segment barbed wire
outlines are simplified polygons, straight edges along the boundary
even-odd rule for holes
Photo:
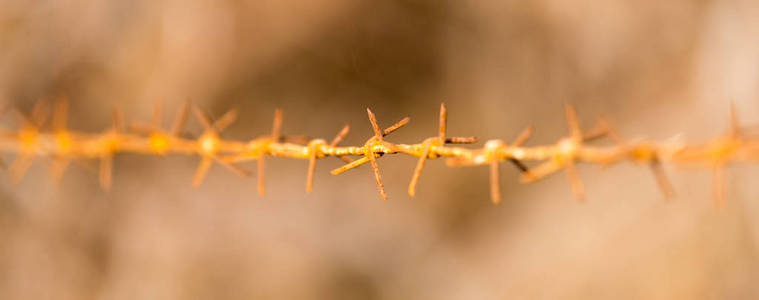
[[[382,130],[372,110],[367,109],[367,115],[374,134],[362,146],[339,146],[351,129],[347,124],[331,141],[281,135],[282,110],[275,110],[271,133],[246,141],[223,139],[220,134],[238,118],[237,110],[231,110],[214,120],[198,107],[185,104],[177,112],[170,128],[165,130],[162,123],[162,105],[157,103],[150,123],[125,126],[121,111],[113,110],[111,127],[100,133],[88,133],[71,130],[67,126],[68,100],[62,99],[55,102],[49,126],[50,104],[39,101],[28,115],[12,108],[20,123],[17,129],[0,129],[0,152],[17,154],[8,169],[11,181],[17,183],[22,179],[36,158],[41,157],[51,159],[50,175],[59,182],[70,163],[86,159],[100,159],[99,180],[101,187],[108,190],[112,184],[113,156],[120,153],[131,153],[162,156],[174,154],[195,155],[201,159],[191,182],[195,186],[201,185],[212,165],[216,163],[241,176],[249,176],[250,172],[239,166],[242,161],[257,161],[258,194],[265,195],[265,157],[270,156],[308,160],[305,191],[312,192],[316,161],[333,155],[346,163],[330,172],[335,176],[367,163],[371,165],[380,196],[387,199],[378,163],[379,159],[388,154],[402,154],[417,157],[418,161],[408,187],[408,194],[413,198],[426,162],[431,159],[446,158],[446,164],[451,167],[488,165],[490,169],[490,191],[492,203],[501,202],[499,167],[501,162],[509,162],[519,170],[521,183],[531,183],[561,171],[567,174],[574,195],[579,201],[585,198],[584,187],[576,167],[579,162],[607,166],[627,161],[650,167],[661,190],[666,197],[673,197],[675,192],[663,169],[661,164],[695,165],[713,169],[714,198],[718,203],[725,200],[726,166],[731,163],[754,163],[759,161],[759,141],[743,134],[733,105],[730,106],[730,121],[728,133],[702,144],[689,145],[679,142],[630,141],[621,137],[606,118],[601,118],[590,130],[582,131],[574,108],[570,105],[564,105],[569,134],[551,145],[525,146],[533,131],[533,127],[528,127],[510,143],[495,139],[485,141],[483,148],[465,148],[457,145],[477,143],[477,137],[447,137],[447,110],[444,104],[440,106],[439,129],[436,135],[415,144],[398,144],[387,141],[385,137],[408,124],[410,119],[406,117]],[[183,132],[190,111],[205,130],[197,137],[187,137]],[[592,142],[602,138],[610,140],[613,144],[605,146],[592,145]],[[526,161],[539,162],[534,168],[527,168]]]

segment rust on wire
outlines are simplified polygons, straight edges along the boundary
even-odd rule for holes
[[[169,129],[163,129],[163,106],[157,101],[149,124],[136,123],[126,127],[120,110],[114,110],[111,127],[98,135],[70,130],[67,126],[68,99],[60,98],[53,104],[52,117],[48,123],[49,105],[43,101],[37,102],[29,115],[14,109],[20,125],[16,130],[0,130],[0,152],[17,154],[9,169],[11,181],[16,183],[22,179],[36,158],[52,159],[50,174],[56,181],[60,180],[70,163],[91,159],[99,159],[99,182],[105,190],[112,186],[113,157],[120,153],[134,153],[160,156],[174,154],[195,155],[201,159],[191,182],[197,187],[203,182],[214,162],[243,177],[250,174],[237,163],[254,160],[258,163],[257,185],[259,194],[265,195],[265,157],[272,156],[308,160],[306,191],[310,193],[313,189],[317,160],[327,157],[337,157],[346,163],[330,172],[336,175],[369,163],[381,198],[388,199],[378,165],[378,159],[389,154],[404,154],[418,158],[408,188],[408,194],[413,197],[416,193],[423,169],[429,159],[446,158],[447,166],[470,166],[487,165],[490,170],[490,193],[493,204],[501,202],[499,165],[508,161],[520,170],[522,183],[534,182],[560,171],[565,171],[575,198],[581,201],[586,195],[577,167],[580,162],[607,166],[626,161],[647,166],[651,169],[657,183],[665,196],[672,197],[676,193],[664,171],[663,164],[698,165],[713,171],[714,197],[717,204],[726,201],[726,169],[729,164],[739,162],[759,163],[759,141],[748,136],[740,125],[734,106],[730,106],[728,133],[700,145],[687,145],[671,142],[629,141],[622,138],[605,118],[601,118],[596,126],[585,131],[581,127],[574,106],[564,105],[569,135],[551,145],[525,146],[533,131],[533,127],[526,128],[509,144],[497,139],[485,141],[483,148],[466,148],[455,145],[476,143],[478,138],[470,136],[464,137],[448,136],[448,110],[444,104],[440,105],[437,135],[415,144],[398,144],[387,141],[385,137],[408,124],[410,119],[407,117],[382,130],[375,114],[367,107],[367,114],[373,133],[362,146],[339,146],[351,128],[346,124],[329,143],[322,139],[310,139],[299,136],[282,136],[282,110],[275,110],[271,133],[248,141],[225,140],[220,134],[237,119],[237,111],[232,109],[216,120],[196,106],[183,105],[176,113]],[[195,139],[182,133],[190,111],[204,128],[202,134]],[[590,143],[603,137],[612,142],[610,146],[597,146]],[[531,162],[538,164],[530,169],[524,162]]]

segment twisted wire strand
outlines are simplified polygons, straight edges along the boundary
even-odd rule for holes
[[[371,165],[381,199],[387,199],[378,162],[386,154],[402,154],[418,157],[417,163],[408,188],[408,195],[414,196],[427,160],[445,158],[448,167],[489,165],[490,171],[491,201],[497,205],[501,200],[499,166],[501,162],[510,162],[521,172],[520,183],[531,183],[561,171],[566,173],[576,200],[583,200],[586,193],[575,165],[582,163],[609,166],[627,161],[650,167],[657,183],[666,197],[675,196],[672,185],[663,171],[662,164],[695,165],[712,169],[714,173],[714,198],[717,203],[725,201],[725,167],[731,163],[754,163],[759,161],[759,141],[743,134],[734,107],[730,105],[730,122],[728,132],[705,143],[692,145],[670,142],[630,141],[621,137],[607,119],[601,117],[593,128],[583,132],[573,106],[564,105],[569,134],[551,145],[525,146],[533,131],[533,127],[528,127],[510,143],[496,139],[485,141],[483,148],[467,148],[455,145],[477,143],[477,137],[447,137],[447,109],[443,103],[440,107],[438,134],[415,144],[398,144],[387,141],[385,137],[408,124],[408,116],[382,130],[373,112],[367,108],[367,115],[374,133],[362,146],[338,146],[350,130],[347,124],[329,143],[325,140],[281,135],[282,110],[275,111],[271,133],[246,141],[223,139],[220,133],[236,121],[238,115],[235,109],[214,120],[198,107],[185,104],[177,111],[170,129],[164,129],[162,122],[162,105],[156,104],[151,122],[147,125],[136,123],[126,127],[120,110],[114,110],[111,127],[100,133],[88,133],[71,130],[66,126],[68,103],[64,98],[55,103],[48,127],[49,104],[38,102],[28,115],[13,109],[20,124],[16,130],[0,129],[0,152],[16,154],[14,161],[8,166],[11,181],[15,183],[21,180],[36,158],[52,159],[50,174],[56,181],[60,180],[69,164],[84,159],[100,159],[99,182],[103,189],[110,189],[112,179],[113,157],[121,152],[163,156],[177,154],[198,156],[200,161],[191,182],[195,186],[201,185],[211,167],[216,163],[241,176],[250,176],[249,172],[238,165],[242,161],[258,161],[258,194],[265,195],[265,158],[269,156],[308,160],[306,179],[306,192],[312,192],[316,161],[333,155],[346,163],[330,172],[335,176],[367,163]],[[203,132],[196,138],[185,137],[182,133],[190,112],[203,127]],[[605,136],[613,145],[599,146],[589,143]],[[539,162],[534,168],[528,169],[524,161]]]

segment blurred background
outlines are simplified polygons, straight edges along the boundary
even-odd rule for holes
[[[519,185],[514,167],[503,163],[501,183],[504,202],[496,207],[489,202],[488,167],[447,168],[441,159],[428,162],[414,199],[405,194],[416,160],[405,156],[385,156],[378,161],[390,199],[381,201],[368,165],[335,177],[327,172],[341,164],[336,158],[318,161],[314,193],[305,194],[306,160],[269,158],[266,197],[257,196],[255,178],[238,178],[216,165],[200,188],[189,186],[198,157],[153,157],[124,154],[116,157],[113,190],[104,193],[98,186],[96,173],[74,165],[58,185],[48,177],[49,160],[40,159],[20,185],[10,185],[3,171],[0,186],[0,299],[529,299],[746,299],[758,297],[759,188],[752,179],[759,171],[747,165],[729,168],[728,202],[716,209],[712,202],[711,172],[704,169],[667,167],[679,197],[665,201],[648,169],[626,164],[605,169],[584,165],[579,168],[587,189],[587,202],[576,203],[563,173],[530,185]],[[510,140],[530,124],[537,128],[528,145],[550,144],[566,134],[562,103],[574,103],[586,128],[600,115],[605,113],[626,137],[699,142],[726,132],[729,100],[735,102],[744,123],[759,122],[759,5],[754,1],[591,1],[587,0],[491,1],[354,0],[162,1],[0,1],[0,101],[28,111],[36,100],[66,95],[72,100],[70,127],[95,132],[108,128],[111,108],[121,107],[130,121],[148,121],[155,101],[163,101],[169,112],[188,100],[219,116],[232,107],[240,109],[241,119],[223,134],[225,138],[245,140],[269,133],[274,108],[284,108],[284,133],[331,139],[345,123],[354,129],[343,144],[361,145],[372,133],[364,111],[370,106],[385,127],[408,114],[412,122],[387,139],[406,144],[436,135],[438,107],[444,101],[449,109],[449,134]],[[1,125],[14,129],[17,123],[7,114]],[[197,133],[201,127],[192,120],[187,130]]]

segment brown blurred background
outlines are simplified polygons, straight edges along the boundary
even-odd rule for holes
[[[327,172],[341,163],[335,159],[319,160],[314,194],[305,194],[306,160],[268,159],[267,197],[257,196],[254,178],[239,179],[216,165],[200,189],[189,187],[197,157],[119,155],[115,161],[114,187],[109,193],[99,190],[96,174],[74,165],[58,185],[48,178],[46,160],[40,160],[18,187],[0,182],[0,299],[659,299],[746,299],[759,297],[759,273],[756,168],[736,166],[729,171],[729,202],[714,209],[709,170],[668,168],[680,196],[665,202],[648,170],[625,164],[602,170],[596,166],[580,167],[588,192],[587,203],[575,203],[563,173],[531,185],[519,185],[513,167],[502,165],[504,204],[489,204],[486,167],[446,168],[441,160],[428,163],[414,200],[405,193],[416,160],[402,156],[383,157],[379,162],[391,200],[380,201],[370,169],[365,166],[336,177]],[[566,133],[561,104],[574,103],[586,127],[600,114],[609,115],[625,136],[696,142],[725,132],[729,100],[734,100],[745,122],[759,121],[759,6],[753,1],[569,1],[271,0],[249,1],[0,1],[0,100],[28,110],[37,99],[66,95],[72,100],[71,127],[94,132],[108,127],[111,107],[122,107],[130,121],[149,119],[154,101],[162,100],[170,110],[189,100],[219,116],[227,109],[240,108],[242,118],[223,136],[243,140],[268,133],[274,107],[285,109],[284,133],[330,138],[347,122],[353,129],[345,144],[360,144],[372,133],[363,109],[371,107],[385,126],[409,114],[413,122],[387,138],[397,142],[417,142],[436,133],[438,103],[449,105],[449,133],[510,140],[529,124],[537,126],[531,145],[551,143]],[[7,114],[1,125],[10,128],[16,124]],[[189,130],[199,132],[199,124],[191,122]]]

